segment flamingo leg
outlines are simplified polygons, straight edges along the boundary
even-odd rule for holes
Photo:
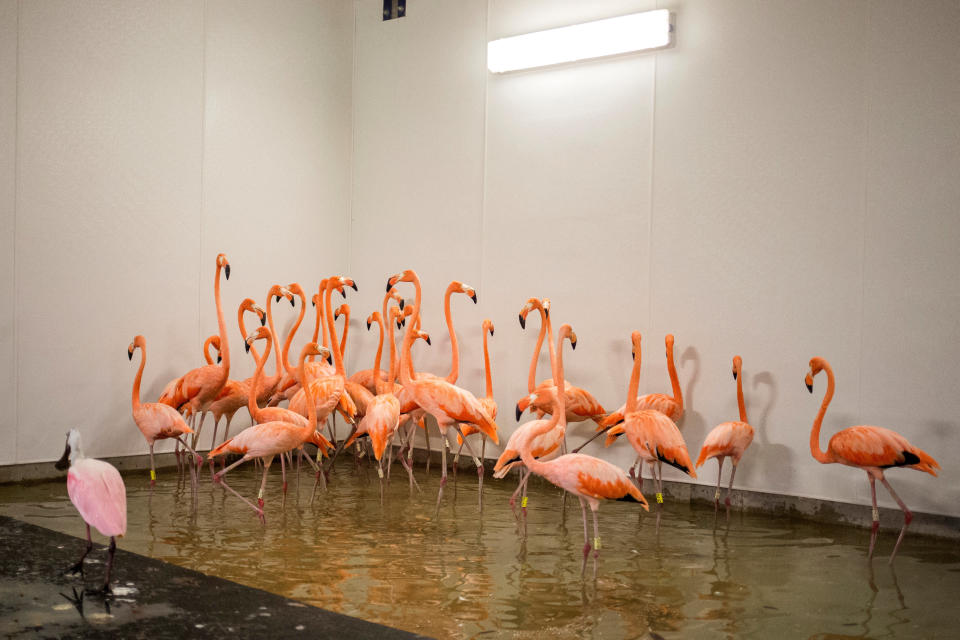
[[[524,485],[525,469],[522,465],[519,469],[519,474],[520,478],[516,489],[510,497],[509,504],[516,519],[519,521],[519,516],[515,507],[517,497],[520,493]]]
[[[868,479],[870,484],[872,501],[872,525],[870,542],[868,555],[868,559],[872,559],[880,523],[879,520],[879,514],[877,502],[875,482],[875,478],[868,473]]]
[[[426,474],[429,475],[431,458],[431,449],[429,431],[425,423],[424,417],[420,417],[418,421],[420,426],[424,430],[426,447],[427,451],[426,466]],[[444,479],[445,477],[446,471],[444,468]]]
[[[387,466],[386,477],[387,483],[389,483],[391,468],[392,468],[393,452],[393,438],[392,435],[387,448],[388,452],[388,461]]]
[[[737,464],[735,458],[732,462],[732,469],[731,474],[728,485],[728,489],[727,494],[725,500],[725,504],[729,514],[729,509],[731,505],[732,486],[735,476],[737,468]]]
[[[594,557],[594,579],[597,575],[597,566],[601,544],[601,540],[599,534],[598,524],[597,507],[594,503],[591,507],[594,529],[594,539],[593,543],[594,551],[593,555]]]
[[[213,450],[216,446],[216,438],[218,429],[219,421],[218,417],[214,415],[214,422],[213,433],[211,443],[210,450]],[[213,459],[209,459],[209,465],[211,473],[211,478],[214,472],[214,463]]]
[[[285,454],[281,453],[280,458],[281,462],[282,484],[282,496],[281,507],[283,508],[285,505],[285,499],[287,491],[287,484],[285,468]]]
[[[150,442],[149,447],[151,468],[150,473],[150,485],[152,489],[156,482],[156,475],[154,455],[154,442]]]
[[[199,438],[205,418],[207,411],[201,411],[198,425],[194,431],[193,437],[191,440],[191,445],[194,449],[197,448],[199,442]]]
[[[898,504],[904,513],[904,523],[888,563],[892,565],[894,558],[905,535],[907,529],[913,518],[913,514],[895,492],[884,476],[880,475],[881,482]]]
[[[103,594],[108,594],[111,592],[110,583],[110,577],[115,554],[116,548],[116,542],[115,537],[111,536],[108,551],[108,556],[105,575],[105,578],[102,590]]]
[[[260,488],[258,494],[258,498],[257,502],[259,509],[258,514],[262,523],[265,523],[265,519],[263,507],[264,507],[264,501],[263,497],[265,490],[269,469],[272,464],[274,456],[270,455],[268,458],[264,459],[263,472]],[[281,454],[281,464],[283,460],[283,454]]]
[[[578,496],[581,505],[583,526],[585,544],[583,550],[583,557],[581,570],[581,574],[585,573],[585,568],[591,547],[588,536],[588,529],[586,511],[586,503],[583,498]]]
[[[597,438],[606,433],[611,427],[607,427],[598,431],[590,438],[580,446],[572,450],[572,453],[577,453]]]
[[[447,467],[446,454],[447,452],[446,439],[442,438],[441,443],[442,473],[436,507],[436,513],[438,516],[444,488],[447,482]]]
[[[85,558],[93,548],[91,536],[90,525],[86,523],[87,540],[87,544],[83,553],[78,561],[67,570],[67,573],[79,573],[83,576],[83,563]]]
[[[468,440],[463,435],[459,423],[454,423],[454,427],[462,440],[461,448],[464,444],[467,448],[468,452],[472,457],[476,465],[479,481],[479,500],[478,505],[482,510],[482,492],[484,469],[482,462],[477,456]]]
[[[716,487],[714,496],[715,508],[715,514],[717,513],[719,504],[720,490],[720,486],[722,471],[723,463],[724,465],[725,456],[717,456],[718,464],[718,474]]]
[[[408,473],[411,495],[415,486],[417,491],[423,493],[414,477],[412,467],[403,456],[402,449],[398,453],[398,459]],[[411,434],[411,450],[412,448],[412,432]]]

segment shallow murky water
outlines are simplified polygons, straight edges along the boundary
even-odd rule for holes
[[[299,488],[292,478],[285,506],[281,506],[279,464],[273,464],[266,499],[266,524],[262,526],[251,509],[203,477],[195,504],[188,487],[178,483],[175,471],[163,470],[152,493],[145,472],[127,476],[129,523],[120,547],[353,616],[436,637],[601,638],[670,637],[697,638],[879,638],[956,637],[954,605],[960,593],[960,549],[956,543],[908,535],[893,571],[886,562],[897,532],[881,530],[877,557],[871,565],[865,558],[870,531],[734,512],[728,524],[722,514],[715,528],[713,507],[666,502],[659,532],[653,518],[630,503],[603,503],[600,510],[601,554],[595,579],[591,560],[581,576],[583,536],[579,504],[570,498],[563,511],[559,491],[548,485],[531,483],[526,540],[522,540],[507,501],[517,479],[485,481],[483,515],[477,509],[476,475],[471,471],[449,486],[438,517],[434,510],[439,471],[416,469],[424,494],[410,497],[404,471],[397,468],[381,508],[376,469],[339,461],[328,490],[310,504],[313,474],[304,473]],[[66,496],[65,481],[35,485],[0,487],[0,513],[81,537],[84,525]],[[250,463],[227,475],[232,486],[253,499],[260,474]],[[78,555],[65,551],[65,567]]]

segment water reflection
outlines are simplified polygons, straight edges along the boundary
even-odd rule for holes
[[[916,537],[898,558],[897,573],[881,561],[872,567],[865,559],[866,534],[860,530],[741,513],[715,521],[712,505],[695,508],[672,502],[658,530],[653,517],[626,503],[605,504],[602,516],[604,536],[597,577],[581,576],[582,529],[577,508],[562,512],[560,493],[551,486],[531,481],[525,537],[507,503],[515,482],[486,481],[483,512],[478,511],[474,474],[462,474],[455,500],[451,491],[435,518],[433,497],[440,475],[416,471],[425,493],[411,497],[406,482],[390,482],[381,507],[377,478],[369,463],[338,465],[328,488],[311,505],[312,473],[291,479],[289,496],[281,507],[279,482],[269,483],[265,527],[240,501],[206,481],[195,496],[186,483],[159,483],[152,492],[141,476],[128,476],[129,528],[121,547],[337,611],[437,637],[708,637],[802,637],[819,638],[951,636],[953,631],[945,616],[960,589],[960,555],[955,544]],[[83,536],[83,525],[67,499],[63,482],[21,487],[0,487],[1,512],[74,535]],[[255,495],[259,478],[253,466],[235,471],[234,486],[246,495]]]

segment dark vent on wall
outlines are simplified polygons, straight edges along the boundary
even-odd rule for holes
[[[383,21],[404,17],[406,12],[406,0],[384,0],[383,5]]]

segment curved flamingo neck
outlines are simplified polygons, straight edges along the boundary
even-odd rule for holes
[[[637,410],[638,400],[637,396],[641,369],[641,337],[638,335],[632,338],[633,360],[633,365],[627,393],[626,413],[631,413]]]
[[[400,354],[400,376],[402,384],[409,384],[415,377],[415,373],[411,357],[411,351],[413,340],[413,333],[414,329],[419,327],[421,303],[421,286],[419,278],[414,271],[411,280],[415,288],[415,298],[409,324],[405,333]]]
[[[295,369],[290,363],[288,357],[293,338],[302,322],[305,315],[305,295],[302,291],[297,294],[301,299],[301,309],[296,320],[287,334],[284,344],[282,359],[283,367],[291,376],[295,376]],[[271,332],[274,331],[271,319]]]
[[[345,355],[345,350],[347,341],[347,337],[349,329],[350,311],[348,306],[346,306],[345,311],[340,315],[344,316],[344,320],[343,333],[341,339],[340,346],[341,356]]]
[[[345,371],[341,352],[339,346],[335,323],[333,318],[331,306],[331,300],[332,292],[334,287],[332,282],[329,282],[326,288],[325,297],[325,314],[331,347],[330,348],[333,354],[336,374],[345,378]]]
[[[556,359],[551,358],[552,372],[557,388],[557,395],[554,401],[554,410],[551,418],[533,429],[519,444],[519,450],[522,461],[531,472],[542,474],[547,467],[549,463],[540,461],[534,458],[529,447],[531,441],[538,436],[548,432],[559,425],[564,429],[566,424],[565,407],[565,386],[562,359],[562,341],[564,336],[558,337],[559,349]],[[547,333],[551,355],[554,355],[553,343],[550,328],[548,323]]]
[[[395,369],[397,358],[395,338],[393,328],[393,318],[388,312],[388,304],[391,297],[392,287],[385,295],[382,303],[381,322],[381,335],[378,347],[376,358],[380,358],[384,339],[386,332],[389,332],[389,369],[388,376],[390,384],[394,382],[398,373]],[[376,365],[373,372],[376,380],[379,379],[379,365]],[[379,394],[379,387],[377,391]]]
[[[374,383],[374,387],[378,395],[387,391],[387,382],[382,380],[380,374],[380,369],[382,354],[382,348],[385,336],[384,320],[379,316],[375,316],[374,321],[379,325],[379,341],[378,348],[375,355],[373,369]]]
[[[213,345],[214,341],[219,342],[219,336],[215,335],[210,335],[205,341],[203,347],[203,351],[205,362],[209,365],[215,364],[213,359],[209,352],[210,347]],[[216,349],[219,351],[219,348]]]
[[[317,414],[310,383],[307,379],[306,375],[305,364],[309,348],[316,343],[308,343],[303,349],[300,356],[298,366],[299,381],[304,392],[308,413],[308,424],[302,429],[304,442],[310,438],[313,433],[317,430]]]
[[[238,324],[240,331],[242,340],[245,342],[248,336],[248,334],[245,326],[244,315],[245,308],[242,303],[238,310]],[[255,360],[258,358],[258,352],[255,347],[256,346],[251,345],[250,350]],[[204,350],[206,351],[210,338],[208,338],[208,343],[205,343]]]
[[[810,447],[812,456],[818,461],[822,463],[832,462],[827,453],[820,448],[819,439],[822,423],[824,417],[828,406],[832,399],[835,387],[835,380],[832,368],[825,361],[823,368],[826,372],[828,381],[827,390],[825,394],[820,408],[814,422],[810,437]]]
[[[140,345],[141,355],[141,361],[139,365],[137,373],[134,380],[132,391],[132,410],[135,412],[139,410],[141,406],[140,397],[140,392],[142,377],[145,366],[146,356],[145,349],[145,345]]]
[[[230,351],[228,341],[228,334],[222,306],[220,286],[220,276],[222,268],[218,261],[215,279],[215,298],[220,339],[220,352],[222,360],[221,366],[223,378],[228,379],[230,366]]]
[[[536,371],[540,354],[542,350],[542,346],[546,335],[547,317],[545,310],[542,306],[538,307],[540,314],[541,324],[529,371],[528,380],[528,393],[532,393],[536,386]]]
[[[667,342],[667,365],[671,383],[674,400],[679,406],[679,411],[681,415],[683,411],[683,399],[682,392],[677,373],[674,360],[674,350],[673,341]]]
[[[322,280],[316,298],[316,314],[315,325],[311,341],[315,343],[320,339],[320,332],[322,320],[322,298],[326,280]],[[315,356],[310,354],[308,361],[313,363],[315,360]],[[324,346],[326,342],[326,334],[322,338]]]
[[[450,300],[452,295],[458,288],[452,283],[446,288],[444,299],[444,313],[451,344],[451,371],[446,377],[447,382],[454,384],[458,378],[459,370],[459,347],[458,342],[452,321],[451,307]]]
[[[266,344],[263,356],[259,358],[251,345],[251,352],[256,362],[256,367],[252,382],[251,389],[248,398],[248,409],[252,417],[258,422],[260,422],[260,409],[257,403],[257,393],[265,364],[269,357],[273,340],[272,331],[271,336],[267,336]]]
[[[483,352],[485,371],[485,380],[486,398],[491,399],[493,398],[492,385],[492,381],[488,343],[488,332],[485,327],[482,327],[483,341]]]
[[[559,414],[559,419],[558,423],[560,427],[565,429],[567,422],[566,413],[565,381],[564,376],[562,356],[562,342],[570,333],[565,330],[569,327],[565,324],[558,335],[556,352],[553,348],[551,320],[547,317],[548,337],[550,340],[550,351],[552,366],[552,374],[554,382],[557,387],[557,399],[555,403],[556,410]]]
[[[740,421],[747,423],[748,421],[745,406],[745,404],[742,387],[742,380],[743,376],[742,367],[737,376],[737,395]]]

